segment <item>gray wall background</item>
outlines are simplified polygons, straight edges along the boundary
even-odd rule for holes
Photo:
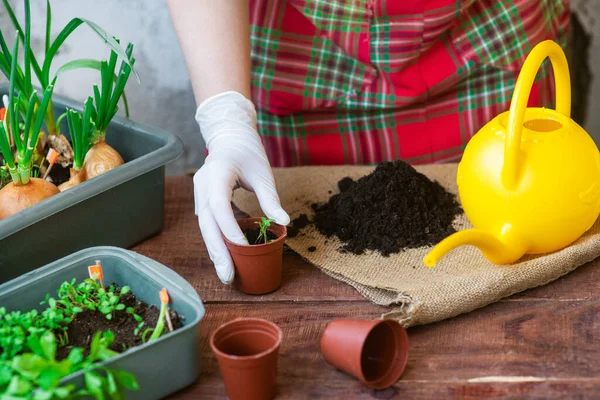
[[[142,84],[131,78],[127,87],[132,119],[138,122],[163,128],[179,136],[185,144],[185,155],[169,166],[167,172],[171,174],[180,174],[188,169],[201,167],[204,157],[204,146],[194,117],[195,103],[183,58],[164,0],[53,0],[53,35],[57,34],[70,19],[77,16],[92,20],[125,43],[130,41],[135,44],[136,68],[142,79]],[[584,112],[587,117],[584,126],[596,141],[600,144],[600,113],[593,110],[600,110],[600,79],[593,79],[593,75],[600,76],[600,24],[595,23],[600,17],[600,0],[571,0],[571,7],[578,17],[585,32],[591,36],[588,61],[592,76]],[[109,53],[104,44],[87,27],[81,26],[75,36],[69,38],[53,65],[55,69],[67,61],[77,58],[106,58]],[[98,82],[98,73],[91,71],[75,71],[63,76],[56,86],[56,93],[82,101],[92,93],[92,84]],[[34,49],[41,49],[43,45],[43,26],[45,18],[45,0],[32,0],[33,42]],[[6,32],[12,32],[12,26],[2,7],[0,13],[0,27]],[[21,0],[11,0],[16,7],[18,16],[22,20],[23,13]],[[571,65],[572,70],[578,69],[580,65]],[[199,43],[198,51],[203,51]]]

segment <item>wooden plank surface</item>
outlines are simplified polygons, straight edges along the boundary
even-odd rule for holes
[[[409,329],[410,352],[407,368],[401,380],[389,390],[371,391],[352,378],[330,366],[323,359],[319,350],[319,339],[328,322],[339,317],[377,318],[384,309],[365,300],[349,286],[328,277],[293,253],[285,253],[285,285],[274,294],[263,296],[247,296],[222,285],[215,274],[201,239],[193,209],[192,180],[188,177],[169,177],[167,183],[165,230],[160,235],[141,244],[133,249],[171,267],[195,286],[206,305],[207,313],[201,327],[202,375],[196,384],[170,397],[174,399],[220,399],[226,397],[216,362],[208,345],[209,334],[219,325],[240,315],[265,318],[277,323],[284,332],[278,378],[279,398],[301,399],[326,398],[371,399],[410,398],[420,399],[531,398],[537,399],[600,398],[600,299],[598,262],[591,263],[551,284],[524,292],[470,313],[437,323]]]

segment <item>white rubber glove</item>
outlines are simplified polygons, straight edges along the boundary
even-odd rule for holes
[[[222,282],[227,284],[232,282],[234,275],[233,263],[221,234],[234,243],[248,244],[234,217],[231,205],[232,191],[239,186],[255,192],[265,215],[283,226],[290,223],[289,215],[282,209],[275,187],[272,172],[260,138],[256,129],[256,111],[252,102],[238,92],[225,92],[205,100],[197,109],[196,118],[209,153],[203,166],[194,176],[195,212],[198,217],[200,227],[209,255]]]

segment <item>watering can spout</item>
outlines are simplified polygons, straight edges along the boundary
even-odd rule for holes
[[[459,246],[470,245],[477,247],[489,261],[495,264],[509,264],[516,261],[524,255],[526,250],[523,246],[516,244],[517,242],[505,237],[501,240],[495,236],[489,233],[479,229],[470,229],[462,231],[456,232],[443,240],[430,251],[424,259],[425,266],[434,267],[442,256]]]

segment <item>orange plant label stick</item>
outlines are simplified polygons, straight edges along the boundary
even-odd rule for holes
[[[6,109],[4,108],[0,108],[0,120],[4,121],[6,113]]]
[[[90,278],[92,279],[99,280],[103,280],[103,274],[101,265],[94,265],[92,266],[88,266],[88,270]]]
[[[48,153],[46,158],[49,162],[50,166],[51,165],[55,164],[56,160],[58,159],[59,153],[53,149],[51,148]]]
[[[160,301],[163,303],[168,304],[169,302],[169,296],[167,291],[164,287],[160,292]]]

